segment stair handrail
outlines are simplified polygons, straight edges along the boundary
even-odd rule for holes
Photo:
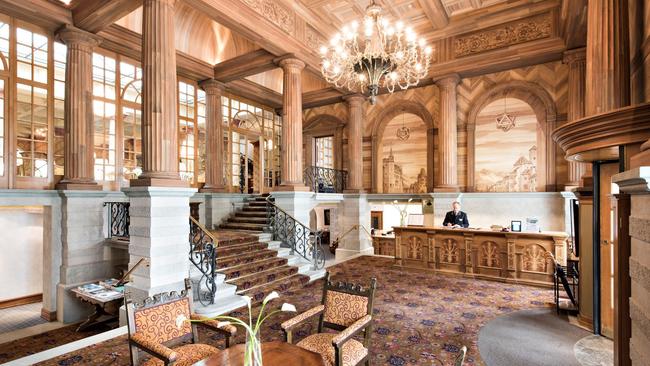
[[[198,283],[198,299],[204,306],[214,304],[215,296],[217,288],[216,281],[217,255],[218,240],[208,229],[192,216],[189,216],[189,223],[190,227],[189,234],[189,242],[190,246],[189,255],[190,262],[202,273]],[[205,286],[208,289],[207,293],[202,293],[201,289]]]
[[[314,193],[341,193],[346,189],[348,172],[346,170],[342,170],[316,166],[316,165],[307,167],[303,170],[303,179],[306,185],[310,187]],[[332,187],[334,192],[321,192],[320,182],[328,185],[326,187]]]
[[[322,269],[325,264],[325,259],[324,252],[321,246],[322,238],[322,230],[312,230],[306,225],[301,222],[278,206],[272,200],[272,196],[266,197],[267,207],[267,218],[269,223],[269,227],[272,231],[273,239],[283,241],[290,246],[290,255],[297,254],[312,264],[312,270]]]

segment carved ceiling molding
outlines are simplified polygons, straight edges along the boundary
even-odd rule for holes
[[[454,57],[463,57],[518,44],[546,38],[553,36],[553,16],[551,12],[542,14],[515,21],[470,34],[454,37]]]
[[[276,1],[272,0],[241,0],[252,9],[290,35],[295,35],[296,14],[293,11],[285,7]]]

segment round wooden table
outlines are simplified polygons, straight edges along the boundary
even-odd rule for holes
[[[321,355],[304,349],[292,344],[284,342],[266,342],[262,344],[262,357],[264,366],[326,366],[326,365]],[[193,365],[195,366],[243,366],[244,362],[245,344],[238,344],[226,349],[217,354],[210,357]]]

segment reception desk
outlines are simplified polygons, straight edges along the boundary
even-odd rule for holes
[[[394,257],[395,255],[395,235],[372,235],[372,243],[375,255],[391,256]]]
[[[533,233],[505,232],[475,229],[453,229],[441,227],[394,227],[395,237],[395,261],[398,266],[427,269],[451,273],[461,274],[466,276],[510,282],[552,286],[554,266],[546,252],[553,253],[555,257],[562,265],[566,265],[567,241],[568,234],[561,232],[547,232]]]

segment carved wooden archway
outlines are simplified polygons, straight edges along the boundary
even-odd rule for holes
[[[474,100],[471,105],[467,118],[467,138],[468,142],[467,173],[467,191],[474,191],[475,183],[475,137],[476,119],[481,110],[493,101],[507,97],[521,100],[528,104],[535,113],[538,124],[538,138],[537,191],[556,191],[556,147],[551,135],[555,128],[557,117],[557,111],[554,101],[547,91],[536,83],[521,81],[511,81],[495,85]]]
[[[330,114],[321,114],[313,117],[304,124],[303,131],[303,142],[305,147],[304,156],[304,160],[305,167],[315,165],[313,150],[314,148],[314,140],[316,137],[329,136],[333,136],[333,146],[336,147],[333,152],[334,164],[334,169],[342,170],[343,154],[343,149],[341,149],[343,142],[343,130],[346,124],[342,119]]]
[[[425,124],[427,131],[427,191],[433,192],[435,171],[434,162],[434,154],[435,140],[437,137],[437,127],[431,113],[427,110],[425,106],[417,102],[405,100],[396,101],[385,106],[376,118],[372,132],[372,191],[375,193],[383,193],[382,179],[383,175],[382,158],[383,147],[382,142],[385,129],[389,122],[399,115],[405,113],[413,114],[419,117]]]

